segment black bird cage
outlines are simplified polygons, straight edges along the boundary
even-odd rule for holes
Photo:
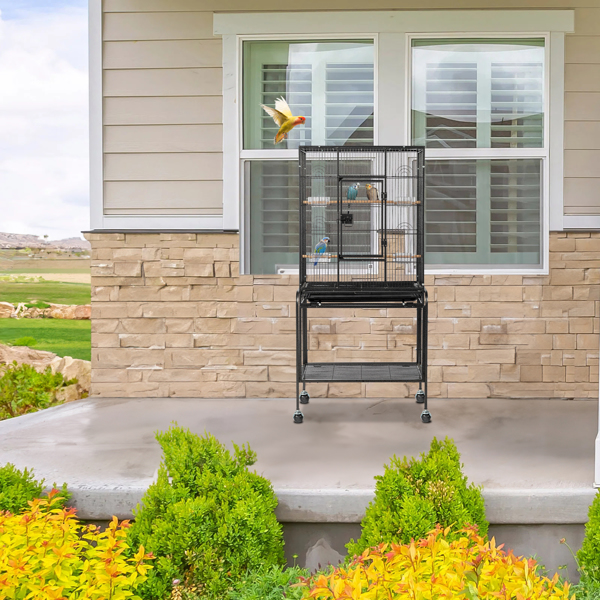
[[[421,417],[424,422],[431,422],[431,416],[427,408],[427,295],[424,285],[424,147],[321,147],[301,146],[299,150],[299,214],[300,240],[299,263],[300,285],[297,297],[297,400],[294,422],[300,423],[304,420],[299,404],[308,404],[307,381],[418,381],[417,402],[425,405]],[[321,307],[338,308],[411,308],[416,310],[416,347],[414,361],[398,363],[309,363],[307,309]]]

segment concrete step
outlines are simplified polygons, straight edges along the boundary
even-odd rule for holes
[[[428,450],[432,437],[453,437],[460,452],[468,479],[483,486],[487,515],[494,531],[501,531],[523,548],[533,548],[549,566],[568,563],[566,549],[557,542],[565,533],[576,547],[581,543],[589,505],[593,499],[594,451],[598,410],[597,401],[454,399],[429,400],[433,423],[423,424],[419,417],[422,407],[407,399],[313,399],[303,409],[306,418],[301,426],[291,422],[295,403],[289,399],[245,399],[141,398],[113,399],[91,398],[0,423],[0,464],[11,462],[20,467],[31,467],[48,482],[67,482],[80,518],[101,521],[116,516],[129,519],[148,485],[155,479],[162,452],[153,434],[175,422],[197,433],[210,432],[226,445],[248,443],[259,457],[254,469],[272,481],[280,503],[276,515],[286,526],[289,545],[300,549],[305,562],[315,544],[342,553],[341,539],[355,531],[374,492],[374,476],[383,473],[383,466],[392,455],[417,455]]]

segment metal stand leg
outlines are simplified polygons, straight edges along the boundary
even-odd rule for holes
[[[428,298],[427,291],[424,289],[423,296],[423,327],[422,362],[421,360],[422,376],[425,390],[424,393],[424,409],[420,416],[423,423],[430,423],[432,419],[431,414],[428,410],[427,405],[427,385],[428,381],[427,362],[428,358],[427,353],[428,317]]]
[[[423,314],[422,316],[423,306],[417,306],[417,313],[416,317],[417,321],[417,329],[416,336],[417,346],[416,350],[417,356],[417,362],[422,364],[423,344]],[[419,381],[419,391],[415,394],[416,404],[423,404],[425,401],[425,394],[422,388],[422,381]]]
[[[301,310],[302,340],[302,367],[308,363],[308,321],[307,308],[302,306]],[[310,397],[306,390],[305,381],[303,377],[302,382],[302,392],[299,398],[300,404],[305,405],[309,403]]]
[[[293,416],[293,422],[300,425],[303,421],[303,414],[300,410],[300,381],[303,381],[302,370],[302,332],[301,327],[302,327],[300,291],[298,291],[296,299],[296,341],[297,345],[296,352],[296,409]]]

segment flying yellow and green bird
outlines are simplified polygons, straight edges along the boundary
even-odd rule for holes
[[[293,116],[288,104],[285,99],[282,97],[276,100],[274,109],[263,104],[261,106],[273,119],[274,121],[280,128],[274,139],[275,144],[279,143],[284,139],[288,137],[288,133],[297,125],[305,123],[306,119],[304,116]]]

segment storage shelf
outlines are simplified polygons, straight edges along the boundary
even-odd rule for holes
[[[422,373],[420,365],[416,363],[382,363],[369,362],[365,363],[311,363],[304,365],[304,380],[308,382],[323,382],[336,381],[359,382],[417,382],[422,380]]]

